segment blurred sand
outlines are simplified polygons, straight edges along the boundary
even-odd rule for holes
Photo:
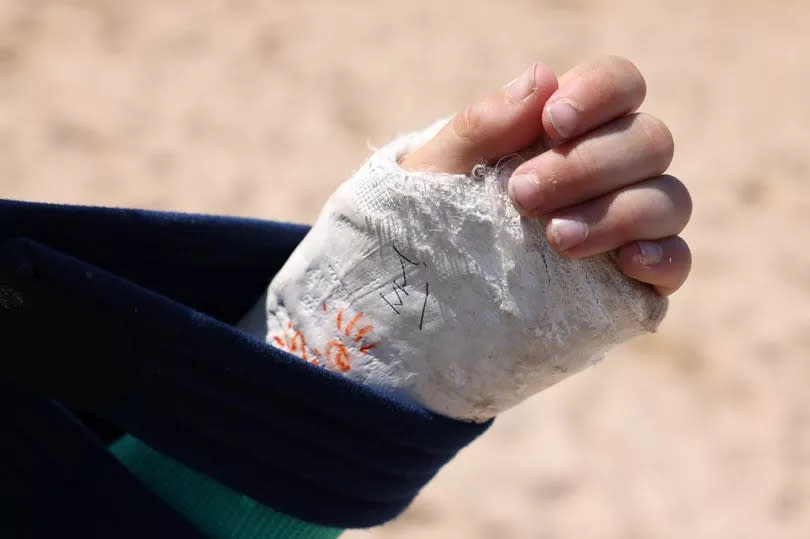
[[[558,71],[605,51],[633,58],[649,80],[646,110],[668,121],[678,146],[672,172],[691,186],[696,212],[686,235],[694,249],[695,265],[689,284],[674,296],[670,314],[658,334],[613,351],[607,362],[540,395],[500,418],[489,432],[446,467],[403,516],[382,529],[346,533],[346,538],[664,538],[798,538],[810,535],[810,252],[810,62],[809,5],[806,0],[738,1],[549,0],[535,1],[289,2],[79,1],[0,0],[0,197],[233,214],[311,222],[333,188],[366,158],[367,143],[381,145],[398,132],[417,128],[516,76],[530,61],[545,61]]]

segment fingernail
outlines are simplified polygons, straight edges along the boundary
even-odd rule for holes
[[[577,106],[567,98],[560,98],[547,106],[547,111],[551,122],[558,134],[562,137],[566,137],[573,133],[576,128],[578,117],[581,111],[581,107]]]
[[[656,265],[662,261],[663,257],[663,251],[661,247],[658,243],[647,241],[636,241],[637,245],[639,249],[639,253],[634,256],[635,261],[643,265],[648,266]]]
[[[560,251],[566,251],[584,242],[588,236],[588,228],[587,224],[579,220],[559,218],[553,218],[550,223],[550,234],[556,247]]]
[[[507,98],[514,103],[519,103],[531,95],[536,88],[535,77],[535,64],[532,64],[521,76],[515,79],[507,85],[506,90]]]
[[[511,177],[508,184],[508,190],[510,197],[520,213],[527,214],[539,206],[540,202],[540,195],[539,184],[536,176],[532,173],[521,173]]]

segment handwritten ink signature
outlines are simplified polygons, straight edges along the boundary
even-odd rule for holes
[[[428,267],[426,263],[413,260],[403,254],[397,247],[395,243],[392,243],[393,250],[398,258],[402,271],[392,278],[392,290],[396,300],[392,295],[390,301],[386,295],[391,295],[391,291],[384,294],[381,291],[380,295],[383,300],[397,315],[401,315],[400,310],[396,307],[402,307],[410,295],[408,291],[409,285],[407,279],[406,267],[411,265]],[[424,298],[419,321],[419,330],[422,331],[427,302],[429,295],[429,282],[425,281]]]

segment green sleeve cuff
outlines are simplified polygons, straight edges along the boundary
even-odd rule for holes
[[[315,525],[281,513],[261,504],[255,500],[213,480],[156,451],[132,436],[127,435],[110,445],[109,450],[126,468],[156,493],[159,497],[193,524],[204,534],[215,539],[336,539],[344,530]]]

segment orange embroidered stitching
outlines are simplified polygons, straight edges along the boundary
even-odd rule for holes
[[[358,350],[363,354],[367,354],[378,346],[377,342],[362,344],[363,339],[375,329],[372,323],[361,327],[352,335],[355,328],[364,316],[363,312],[356,313],[344,328],[343,320],[344,314],[344,309],[340,309],[336,316],[336,324],[338,332],[338,337],[329,341],[323,353],[319,348],[308,349],[305,337],[301,331],[294,328],[292,321],[288,321],[287,326],[291,333],[284,333],[280,336],[273,336],[273,341],[280,349],[286,349],[300,358],[314,365],[319,366],[325,361],[325,365],[344,372],[351,370],[351,351],[340,339],[340,334],[342,333],[360,346]],[[322,302],[322,311],[327,312],[327,304]]]
[[[292,353],[297,351],[297,344],[300,344],[301,348],[302,355],[301,356],[303,360],[308,360],[307,354],[306,341],[303,335],[300,331],[296,331],[292,338],[291,349]]]
[[[363,339],[363,337],[373,330],[373,326],[372,325],[368,325],[359,329],[354,339],[355,342],[358,342]]]
[[[332,361],[334,365],[342,371],[347,373],[351,368],[351,360],[348,352],[344,344],[337,340],[332,340],[328,343],[326,351],[327,361],[328,362]],[[331,358],[330,353],[333,348],[337,348],[337,353],[334,358]]]
[[[349,324],[346,328],[345,333],[346,336],[349,336],[351,332],[355,325],[363,315],[362,311],[353,317]]]
[[[364,354],[366,354],[371,350],[377,347],[377,343],[370,343],[360,347],[359,351]]]

